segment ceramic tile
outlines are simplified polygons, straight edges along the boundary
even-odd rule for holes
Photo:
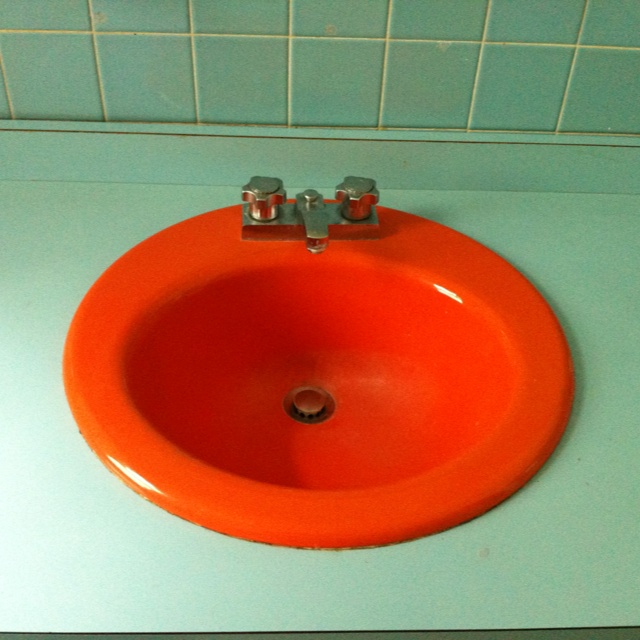
[[[389,44],[387,75],[382,123],[386,126],[459,128],[466,127],[477,63],[479,44],[461,43],[393,42]]]
[[[514,130],[533,130],[544,131],[555,130],[574,50],[567,47],[513,45],[496,45],[486,44],[484,49],[479,76],[471,125],[473,129]]]
[[[394,0],[392,9],[390,34],[393,38],[461,40],[481,40],[486,12],[486,0],[458,0],[454,2],[447,0]]]
[[[29,30],[34,29],[57,30],[90,30],[90,25],[87,0],[0,0],[0,27],[4,29],[24,29]]]
[[[617,133],[640,133],[640,50],[581,49],[578,53],[561,126],[562,131]]]
[[[487,33],[487,40],[492,41],[558,43],[575,43],[577,38],[582,17],[585,0],[505,0],[492,0]]]
[[[95,29],[99,31],[168,32],[189,32],[189,21],[187,0],[136,0],[132,2],[128,0],[92,0],[92,10]]]
[[[0,38],[8,87],[12,100],[15,118],[22,119],[99,120],[103,119],[91,36],[78,34],[3,34]]]
[[[294,35],[305,36],[371,37],[385,37],[386,29],[388,6],[388,0],[325,0],[321,2],[314,0],[293,0],[292,7],[292,27]]]
[[[636,0],[617,0],[613,2],[609,0],[589,0],[581,40],[582,44],[629,46],[640,47],[640,2]]]
[[[333,40],[328,39],[312,40],[294,39],[293,46],[292,92],[291,101],[292,125],[350,126],[377,126],[381,86],[381,71],[385,44],[381,41]]]
[[[264,38],[222,37],[196,37],[197,73],[200,118],[202,122],[233,123],[286,124],[287,102],[287,43],[285,39]]]
[[[288,0],[192,0],[194,27],[196,33],[228,34],[288,35]]]
[[[185,37],[130,35],[96,35],[101,69],[107,115],[108,120],[140,121],[195,122],[195,109],[191,59],[190,39]]]

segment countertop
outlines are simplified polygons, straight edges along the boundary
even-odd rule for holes
[[[640,378],[639,195],[447,191],[383,191],[383,204],[431,218],[469,235],[501,254],[533,281],[553,307],[565,329],[575,359],[577,390],[572,417],[563,440],[543,469],[522,490],[482,517],[437,535],[388,547],[335,552],[280,548],[230,538],[183,521],[140,498],[106,470],[84,442],[67,407],[61,376],[61,354],[68,325],[83,295],[103,270],[131,246],[170,224],[202,212],[238,202],[238,188],[220,187],[15,181],[0,185],[0,630],[39,632],[199,632],[538,628],[640,625],[640,539],[637,532],[640,501],[640,414],[638,384]]]

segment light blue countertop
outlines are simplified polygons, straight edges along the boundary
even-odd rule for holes
[[[573,414],[564,439],[540,473],[518,493],[480,518],[438,535],[384,548],[332,552],[280,548],[229,538],[181,520],[140,498],[105,469],[80,436],[66,403],[61,378],[61,355],[68,324],[83,295],[102,271],[128,248],[173,222],[238,201],[238,188],[131,184],[2,182],[0,195],[0,630],[40,632],[164,632],[534,628],[640,625],[640,402],[639,195],[425,191],[383,191],[383,204],[435,219],[473,237],[500,253],[530,278],[550,302],[564,325],[576,363],[577,392]]]

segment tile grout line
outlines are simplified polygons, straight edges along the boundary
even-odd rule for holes
[[[550,47],[587,49],[606,50],[640,51],[640,46],[610,45],[578,44],[551,42],[531,42],[487,40],[409,38],[390,38],[388,42],[417,43],[444,43],[485,44],[511,46]],[[158,37],[192,37],[190,32],[159,32],[91,30],[0,29],[0,34],[37,34],[60,35],[89,35],[132,36],[143,37],[147,36]],[[287,39],[293,36],[282,34],[213,33],[198,33],[196,37],[235,38],[251,38]],[[384,42],[387,38],[381,37],[327,36],[294,36],[302,40],[339,40]]]
[[[288,23],[287,46],[287,93],[286,97],[287,103],[286,124],[287,128],[292,126],[292,49],[293,5],[292,7],[293,0],[288,0]]]
[[[93,48],[100,99],[104,122],[108,122],[107,112],[102,77],[101,68],[97,44],[93,13],[92,0],[87,0],[87,6],[89,15]]]
[[[569,93],[574,73],[578,52],[580,48],[580,44],[588,8],[589,0],[585,0],[579,30],[577,35],[570,67],[561,104],[555,129],[555,134],[559,133],[564,116]]]
[[[482,61],[490,17],[491,5],[492,0],[487,0],[487,4],[483,29],[478,58],[472,91],[467,121],[466,131],[470,133],[473,113],[475,105],[478,83],[481,69]]]
[[[188,0],[188,5],[187,5],[190,33],[190,43],[192,67],[192,74],[194,93],[194,101],[196,124],[200,124],[199,91],[197,79],[197,68],[194,31],[193,12],[193,5],[192,0]]]
[[[381,73],[381,82],[377,128],[382,129],[383,112],[386,93],[386,87],[387,71],[389,51],[390,33],[390,29],[393,6],[393,0],[388,0],[387,13],[387,18],[384,42],[383,63]]]
[[[3,82],[7,99],[9,110],[10,119],[15,120],[15,114],[11,97],[9,89],[8,80],[4,62],[4,58],[0,50],[0,73],[2,77]]]

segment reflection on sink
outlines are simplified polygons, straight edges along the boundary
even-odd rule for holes
[[[70,405],[85,438],[104,463],[132,488],[172,513],[215,530],[251,540],[301,547],[351,547],[385,544],[434,533],[481,514],[517,490],[539,469],[559,440],[570,412],[573,384],[570,355],[559,324],[546,303],[522,275],[486,247],[444,226],[390,209],[378,208],[382,239],[335,242],[323,254],[309,254],[296,242],[251,242],[240,240],[240,207],[229,207],[177,224],[144,241],[113,264],[88,292],[71,325],[65,351],[65,382]]]

